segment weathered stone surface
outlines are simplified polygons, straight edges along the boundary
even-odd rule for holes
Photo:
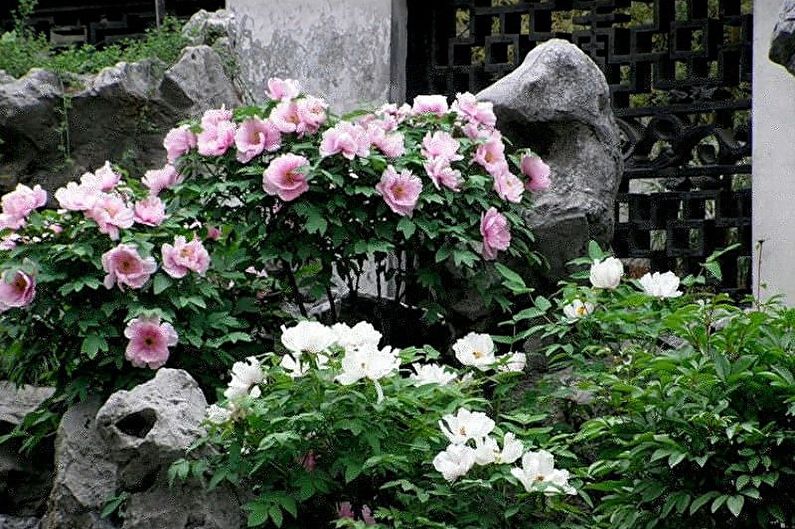
[[[40,526],[40,522],[38,518],[30,517],[11,517],[0,514],[0,529],[39,529]]]
[[[6,381],[0,381],[0,423],[7,423],[14,426],[20,423],[27,414],[36,409],[39,405],[53,394],[54,389],[49,387],[44,387],[26,386],[18,387],[11,383]]]
[[[237,89],[224,71],[224,63],[216,51],[205,45],[185,48],[176,64],[168,68],[160,61],[148,60],[130,64],[124,63],[103,70],[95,76],[83,76],[65,85],[54,73],[34,69],[20,79],[0,77],[0,177],[6,176],[0,190],[4,192],[18,182],[39,183],[51,190],[86,171],[98,168],[107,160],[123,160],[142,168],[152,168],[166,160],[162,142],[164,134],[180,120],[198,115],[208,108],[241,103]]]
[[[770,60],[778,64],[784,65],[791,74],[795,75],[795,0],[784,0],[780,10],[778,20],[774,28],[770,47],[769,56]]]
[[[183,26],[182,33],[193,46],[202,45],[212,46],[220,39],[229,39],[230,43],[235,44],[237,32],[235,15],[232,11],[225,9],[221,9],[211,12],[202,9],[193,15],[189,21]]]
[[[565,261],[584,255],[589,238],[606,244],[612,237],[615,198],[623,169],[618,126],[610,108],[609,88],[602,72],[579,48],[566,41],[555,39],[534,48],[516,70],[479,93],[478,98],[493,102],[499,129],[517,145],[530,147],[542,156],[552,169],[553,188],[535,196],[533,208],[527,211],[525,217],[536,233],[538,249],[549,261],[551,269],[548,279],[554,282],[566,274]]]

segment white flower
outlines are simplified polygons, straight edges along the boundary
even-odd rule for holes
[[[497,362],[501,364],[497,369],[502,372],[521,372],[525,369],[527,361],[527,357],[525,353],[517,352],[515,353],[511,353],[499,358]]]
[[[262,383],[264,376],[260,362],[254,357],[248,357],[245,362],[235,362],[231,370],[232,378],[227,388],[224,393],[225,397],[230,400],[246,396],[257,398],[262,394],[258,384]]]
[[[416,374],[412,374],[408,377],[418,386],[426,384],[431,384],[446,385],[457,378],[457,374],[451,371],[447,371],[446,367],[438,364],[413,364],[412,366]]]
[[[487,370],[495,361],[495,347],[491,336],[487,334],[479,334],[471,332],[464,337],[458,340],[453,346],[453,350],[457,359],[464,365],[476,367],[482,371]]]
[[[210,422],[216,424],[221,424],[225,423],[230,420],[232,413],[229,409],[224,407],[214,404],[207,407],[206,412],[206,419]]]
[[[594,288],[615,289],[619,284],[624,272],[623,264],[620,260],[614,257],[610,257],[602,261],[597,259],[591,266],[590,271],[590,281]]]
[[[470,439],[484,438],[488,436],[495,427],[495,422],[484,413],[480,412],[471,412],[464,408],[460,408],[455,416],[450,414],[446,415],[439,421],[439,425],[442,432],[450,441],[453,444],[464,444]]]
[[[347,351],[342,360],[342,372],[336,378],[337,382],[347,386],[365,378],[376,381],[393,373],[399,368],[400,360],[397,355],[398,351],[388,347],[379,350],[377,346],[370,344]]]
[[[517,440],[512,432],[505,433],[503,441],[503,448],[501,451],[496,440],[492,437],[480,438],[476,439],[475,457],[477,465],[487,465],[492,463],[501,464],[509,464],[514,462],[519,459],[522,455],[524,448],[521,442]]]
[[[589,302],[584,302],[579,299],[574,299],[571,303],[563,307],[564,315],[571,321],[573,321],[593,313],[594,309],[594,305]]]
[[[438,453],[433,460],[433,465],[435,469],[443,475],[444,479],[451,482],[467,473],[473,466],[475,462],[475,450],[465,445],[457,445],[453,444],[448,446],[446,450]]]
[[[511,474],[519,480],[528,492],[541,490],[547,495],[554,495],[562,492],[571,495],[576,494],[576,490],[568,484],[569,474],[568,470],[554,469],[554,455],[544,450],[534,452],[526,452],[522,458],[522,468],[512,468]]]
[[[338,323],[332,326],[332,330],[337,344],[347,350],[358,347],[368,345],[378,346],[382,336],[370,323],[362,321],[351,327],[344,323]]]
[[[290,351],[299,355],[303,353],[317,353],[325,351],[335,343],[336,339],[332,330],[319,322],[307,321],[302,321],[290,328],[282,327],[282,335],[281,339],[283,346]]]
[[[645,274],[639,281],[643,289],[648,295],[660,298],[673,298],[681,296],[683,293],[678,290],[680,283],[680,278],[670,271],[663,274],[658,272]]]
[[[311,366],[310,361],[302,361],[300,355],[288,355],[283,356],[279,364],[288,374],[291,378],[298,378],[304,376],[309,370]],[[326,369],[329,359],[328,355],[318,354],[314,356],[318,369]]]

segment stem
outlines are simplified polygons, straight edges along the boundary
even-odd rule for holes
[[[294,293],[294,296],[300,312],[303,317],[305,318],[309,317],[302,302],[296,279],[291,267],[287,261],[283,260],[283,268],[287,275],[290,286]]]
[[[337,323],[338,319],[337,318],[335,303],[334,297],[329,284],[327,283],[325,288],[327,297],[329,301],[330,305],[330,310],[332,321],[332,323]]]

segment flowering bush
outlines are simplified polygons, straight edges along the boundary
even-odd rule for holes
[[[255,261],[255,269],[270,271],[304,314],[307,299],[331,298],[332,276],[336,274],[356,293],[368,262],[374,262],[379,297],[383,280],[391,281],[394,300],[424,306],[430,319],[446,312],[445,290],[457,280],[444,268],[448,264],[473,285],[487,302],[497,301],[507,307],[507,291],[483,273],[485,263],[506,254],[525,261],[538,261],[529,248],[531,237],[521,213],[529,206],[531,193],[549,187],[549,166],[527,150],[512,152],[497,128],[490,103],[477,102],[472,94],[460,94],[451,107],[443,96],[418,96],[412,106],[387,105],[374,112],[359,112],[340,119],[330,113],[324,100],[302,93],[294,80],[270,79],[268,103],[233,110],[215,109],[207,111],[201,119],[175,128],[164,139],[171,164],[154,173],[147,185],[157,189],[182,182],[174,191],[182,207],[191,208],[209,224],[223,227],[238,247]]]
[[[171,469],[172,478],[207,474],[211,488],[227,480],[252,490],[254,497],[247,505],[249,526],[323,527],[336,520],[338,526],[378,525],[385,527],[509,527],[563,519],[578,482],[556,460],[554,454],[566,460],[569,455],[549,428],[536,428],[541,418],[515,409],[510,397],[524,367],[523,354],[496,354],[496,346],[488,335],[470,334],[454,344],[463,365],[458,369],[435,363],[439,353],[429,347],[398,350],[380,345],[381,335],[369,324],[325,326],[315,322],[303,322],[282,331],[280,352],[261,355],[236,364],[222,404],[208,408],[209,443],[217,447],[208,458],[178,461]]]

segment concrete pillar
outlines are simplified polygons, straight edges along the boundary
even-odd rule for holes
[[[250,85],[255,100],[263,99],[267,79],[273,76],[298,79],[307,92],[324,97],[336,113],[348,111],[363,105],[379,105],[388,101],[401,101],[405,93],[406,0],[227,0],[227,8],[235,13],[238,25],[238,42],[242,78]]]
[[[753,107],[752,111],[753,139],[753,201],[754,277],[753,290],[763,298],[782,293],[787,304],[795,304],[795,149],[793,143],[795,120],[795,78],[783,67],[768,60],[771,37],[783,0],[754,0],[753,55]]]

